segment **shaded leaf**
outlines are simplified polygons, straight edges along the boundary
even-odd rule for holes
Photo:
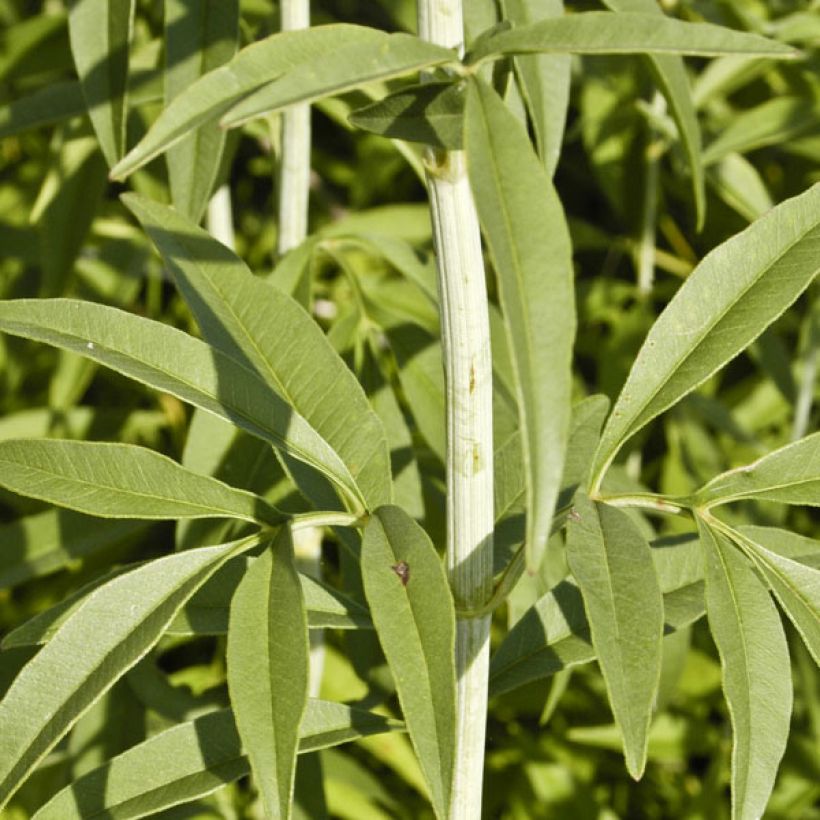
[[[336,478],[355,502],[359,503],[354,481],[343,463],[302,417],[271,391],[259,377],[225,354],[172,327],[98,304],[71,300],[18,300],[0,302],[0,330],[70,350],[221,417]]]
[[[449,585],[440,559],[424,530],[398,507],[380,507],[365,527],[361,556],[363,582],[373,622],[396,684],[404,718],[428,786],[437,816],[446,817],[450,801],[455,755],[455,613]]]
[[[465,125],[465,145],[469,175],[481,224],[496,270],[516,379],[527,489],[527,565],[534,571],[542,559],[559,490],[570,420],[571,362],[575,325],[574,290],[570,240],[561,204],[547,174],[535,155],[522,125],[490,87],[477,80],[468,89]]]
[[[698,528],[706,556],[706,600],[709,625],[720,655],[723,672],[723,687],[729,709],[733,731],[732,766],[732,816],[738,820],[762,816],[770,795],[787,740],[792,707],[792,687],[788,649],[780,618],[768,592],[740,552],[698,517]]]
[[[63,736],[80,716],[155,644],[184,602],[229,558],[256,545],[256,536],[244,540],[163,557],[113,579],[93,592],[17,676],[0,704],[0,733],[4,739],[0,751],[0,806],[4,805],[31,771]]]
[[[215,479],[192,472],[165,456],[142,447],[112,443],[44,439],[40,440],[12,440],[0,442],[0,485],[20,494],[100,517],[157,520],[208,517],[233,517],[253,522],[277,524],[286,519],[284,515],[259,496],[233,488]]]
[[[639,779],[645,766],[650,718],[660,679],[663,626],[663,605],[661,592],[649,545],[627,514],[616,508],[594,503],[583,495],[577,495],[575,501],[576,517],[569,520],[567,527],[567,562],[582,592],[594,647],[606,684],[614,715],[623,735],[627,767],[634,778]]]
[[[392,499],[390,461],[384,428],[355,377],[335,351],[317,324],[296,301],[272,285],[256,278],[231,250],[167,207],[135,195],[125,195],[122,200],[137,215],[173,272],[179,287],[188,302],[208,342],[252,370],[307,421],[347,467],[366,506],[373,508]]]
[[[709,253],[690,275],[652,327],[636,359],[602,435],[593,468],[593,487],[599,487],[603,475],[624,441],[714,373],[747,346],[799,296],[820,271],[820,257],[814,251],[820,239],[820,184],[785,202]]]
[[[113,166],[122,157],[125,147],[127,107],[128,51],[135,5],[134,0],[73,0],[70,6],[68,19],[71,50],[92,124],[109,167]]]
[[[172,727],[119,755],[60,791],[36,813],[37,820],[81,820],[100,812],[122,820],[144,816],[207,795],[223,785],[250,773],[248,761],[244,754],[231,710],[226,709],[207,714],[190,722]],[[327,701],[309,699],[300,729],[300,753],[309,752],[351,741],[364,736],[403,729],[402,723],[374,713]]]

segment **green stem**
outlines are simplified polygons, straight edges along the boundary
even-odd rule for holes
[[[492,416],[492,377],[488,309],[479,225],[461,150],[444,154],[428,148],[426,160],[438,273],[447,409],[447,567],[454,598],[465,611],[481,609],[492,593],[493,477]],[[449,813],[450,820],[470,820],[480,818],[486,726],[490,615],[458,618],[456,638],[457,692],[456,757],[452,800]],[[419,33],[422,39],[461,51],[463,46],[463,18],[461,0],[418,0]]]

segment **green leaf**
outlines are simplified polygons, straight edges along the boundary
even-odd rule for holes
[[[699,231],[703,227],[706,203],[703,164],[701,160],[701,135],[688,78],[683,60],[678,56],[649,53],[647,57],[653,73],[664,96],[677,126],[682,146],[690,171],[696,211],[696,223]],[[617,12],[634,12],[661,17],[665,16],[654,0],[603,0],[607,6]]]
[[[109,167],[114,166],[124,153],[126,138],[128,59],[135,4],[133,0],[72,0],[68,18],[71,50],[92,124]]]
[[[459,150],[462,146],[462,135],[464,100],[464,85],[450,82],[431,82],[406,87],[374,103],[354,111],[349,117],[351,124],[364,130],[394,139],[400,139],[422,143],[450,150]]]
[[[698,506],[710,507],[744,499],[764,500],[790,504],[820,506],[820,431],[772,452],[752,464],[736,468],[716,477],[695,493],[692,501]]]
[[[569,100],[571,59],[567,54],[540,54],[515,57],[515,65],[523,96],[530,114],[539,155],[549,176],[553,177],[560,155]],[[518,26],[549,18],[559,18],[563,13],[563,0],[503,0],[506,11],[505,17]]]
[[[243,752],[232,713],[225,708],[163,731],[84,775],[52,797],[35,815],[38,820],[81,820],[99,814],[124,820],[141,817],[205,796],[225,784],[249,774],[249,763]],[[399,730],[404,727],[400,722],[366,711],[327,701],[309,699],[300,729],[300,754],[348,742],[369,735]]]
[[[165,0],[165,29],[166,69],[164,73],[165,100],[166,106],[202,76],[229,61],[235,54],[238,42],[239,5],[238,0]],[[225,132],[214,123],[209,123],[195,130],[167,152],[167,159],[172,201],[177,210],[196,222],[200,220],[213,188],[219,168],[225,142]]]
[[[574,583],[566,579],[546,593],[521,617],[502,642],[490,661],[489,693],[492,698],[531,682],[549,677],[569,668],[595,660],[595,651],[592,646],[589,629],[580,592]],[[664,613],[665,633],[670,634],[691,624],[704,614],[703,582],[694,582],[664,593]]]
[[[820,666],[820,570],[795,560],[781,556],[744,532],[733,531],[728,534],[756,563],[786,613],[801,635],[816,663]]]
[[[793,695],[788,647],[780,618],[768,592],[746,559],[729,543],[698,517],[698,527],[706,558],[706,600],[709,625],[720,655],[723,672],[723,687],[729,709],[733,730],[732,769],[732,816],[738,820],[762,816],[771,792],[788,737]]]
[[[663,628],[663,600],[649,545],[627,514],[616,508],[592,502],[580,493],[575,500],[576,516],[569,519],[567,527],[567,561],[583,595],[594,648],[606,683],[614,715],[623,735],[627,767],[634,778],[639,780],[645,767],[649,726],[660,677]]]
[[[604,473],[624,442],[646,424],[708,378],[762,333],[808,286],[820,270],[820,258],[813,250],[820,239],[820,183],[802,194],[784,202],[744,230],[710,252],[693,271],[649,331],[606,426],[593,464],[593,487],[599,487]]]
[[[159,520],[183,518],[230,517],[263,524],[280,524],[286,516],[259,496],[229,486],[215,479],[192,472],[163,455],[142,447],[112,443],[43,439],[39,440],[11,440],[0,443],[0,485],[17,493],[88,514],[102,517]]]
[[[303,60],[279,78],[244,98],[222,117],[221,125],[234,128],[255,117],[296,103],[314,100],[339,94],[376,81],[382,81],[456,61],[454,52],[407,34],[387,34],[376,32],[381,36],[368,42],[354,43],[340,40],[324,54]]]
[[[527,487],[527,564],[532,572],[538,568],[544,553],[561,480],[570,419],[572,346],[575,332],[574,286],[570,239],[561,204],[543,165],[537,160],[524,128],[491,88],[477,79],[468,90],[465,125],[465,145],[469,174],[481,225],[496,269],[516,379]]]
[[[385,431],[356,378],[333,349],[318,325],[295,300],[252,274],[233,252],[169,208],[136,195],[125,195],[122,200],[135,213],[163,255],[209,343],[257,374],[270,387],[297,411],[338,455],[355,481],[357,493],[370,509],[392,500],[390,460]]]
[[[284,526],[269,549],[256,559],[241,581],[231,603],[227,648],[227,675],[230,697],[243,747],[248,755],[254,780],[260,793],[265,814],[271,817],[289,818],[293,792],[300,723],[306,706],[309,677],[309,652],[307,619],[301,585],[294,563],[292,535],[289,528]]]
[[[17,300],[0,302],[0,330],[70,350],[227,420],[334,478],[355,504],[361,504],[354,480],[343,463],[302,417],[268,389],[265,382],[234,359],[175,328],[102,305],[74,300]]]
[[[719,56],[725,54],[742,54],[777,57],[796,57],[798,52],[786,45],[755,35],[705,23],[688,23],[657,15],[625,12],[583,12],[545,20],[526,26],[490,33],[477,39],[465,59],[468,64],[512,54],[575,52],[590,54],[661,53]]]
[[[57,571],[83,559],[121,543],[131,537],[145,531],[148,525],[140,521],[126,520],[103,521],[65,510],[48,510],[0,526],[0,588],[13,586],[27,580],[40,577]]]
[[[75,80],[50,83],[28,95],[12,101],[0,108],[0,138],[14,135],[35,127],[49,125],[83,114],[85,110],[85,103],[81,87]]]
[[[229,558],[255,545],[256,536],[244,540],[163,557],[113,579],[93,592],[17,676],[0,704],[0,734],[4,738],[0,749],[0,808],[4,805],[30,772],[90,706],[151,649],[185,601]]]
[[[451,796],[455,759],[455,613],[449,585],[440,559],[424,530],[398,507],[387,506],[377,509],[365,528],[361,553],[362,575],[366,595],[378,636],[395,681],[405,721],[429,789],[436,816],[446,818]]]
[[[157,119],[145,137],[112,171],[112,178],[122,179],[207,121],[218,119],[235,104],[256,90],[289,72],[300,83],[305,82],[305,71],[294,72],[302,64],[309,66],[317,60],[329,61],[329,57],[343,53],[346,57],[356,52],[371,54],[371,71],[378,72],[372,56],[384,47],[391,49],[393,43],[405,44],[412,39],[405,35],[390,35],[368,27],[338,24],[275,34],[242,50],[227,64],[205,75],[176,97]],[[438,63],[454,60],[454,53],[426,44],[425,50],[428,57]],[[343,61],[340,69],[336,62],[337,80],[346,74]]]

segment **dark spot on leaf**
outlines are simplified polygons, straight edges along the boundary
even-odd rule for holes
[[[399,562],[391,566],[391,568],[399,578],[404,586],[406,587],[409,581],[410,575],[410,568],[406,561],[400,560]]]
[[[475,372],[475,368],[471,365],[470,369],[469,390],[471,394],[474,392],[476,384]]]

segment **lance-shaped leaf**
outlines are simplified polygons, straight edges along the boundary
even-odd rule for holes
[[[455,681],[455,617],[453,600],[442,563],[428,536],[418,524],[398,507],[389,506],[377,509],[365,528],[361,556],[364,588],[378,636],[396,684],[404,718],[438,817],[446,817],[451,796],[455,759],[456,686]]]
[[[72,616],[66,620],[49,642],[21,671],[0,703],[0,734],[4,738],[0,750],[0,807],[4,805],[30,772],[92,704],[151,649],[184,602],[229,558],[255,545],[258,541],[253,537],[220,546],[191,550],[155,560],[137,569],[117,577],[90,594]]]
[[[507,54],[551,53],[570,52],[593,54],[662,53],[719,56],[726,54],[743,54],[774,57],[795,57],[798,53],[789,46],[758,36],[706,23],[687,23],[664,16],[629,12],[585,12],[543,20],[533,24],[487,34],[476,40],[466,58],[468,64],[487,59],[496,59]]]
[[[568,54],[537,54],[528,56],[522,55],[515,59],[515,67],[530,116],[540,157],[549,175],[553,177],[558,161],[562,144],[569,98],[571,59]],[[559,18],[563,13],[563,0],[504,0],[505,16],[517,26],[523,26],[548,18]]]
[[[698,517],[698,527],[706,558],[706,600],[709,625],[720,655],[723,674],[723,685],[733,728],[732,771],[732,817],[738,819],[762,817],[787,742],[792,706],[792,687],[788,649],[780,618],[768,592],[742,554]]]
[[[464,86],[458,83],[446,82],[432,82],[407,87],[367,106],[358,109],[349,116],[350,123],[367,131],[391,138],[418,142],[450,150],[459,150],[462,146],[462,137],[464,102]]]
[[[605,471],[625,440],[708,378],[754,340],[803,292],[820,270],[820,256],[816,251],[820,237],[820,183],[802,194],[783,203],[708,254],[679,289],[651,329],[641,349],[607,423],[593,464],[593,487],[599,487]]]
[[[783,556],[769,549],[758,538],[750,537],[747,531],[741,532],[733,531],[730,535],[758,566],[782,607],[803,638],[816,663],[820,666],[820,569]]]
[[[382,37],[359,44],[340,41],[326,53],[305,60],[273,82],[259,89],[234,106],[222,117],[221,124],[228,127],[238,126],[254,117],[297,103],[339,94],[376,81],[382,81],[457,60],[454,52],[407,34],[385,34],[378,32]]]
[[[201,328],[206,341],[249,368],[303,417],[336,453],[354,479],[367,504],[373,508],[391,500],[390,458],[385,432],[355,376],[337,354],[318,325],[295,300],[272,285],[256,277],[232,251],[168,207],[132,194],[122,198],[142,223],[170,267]]]
[[[592,501],[579,492],[575,499],[576,515],[567,522],[567,561],[582,592],[593,644],[606,684],[614,715],[623,735],[626,762],[631,775],[638,780],[642,774],[646,760],[649,725],[660,679],[663,626],[663,600],[649,545],[631,519],[622,510]]]
[[[490,696],[497,696],[536,680],[542,680],[566,669],[595,660],[595,654],[580,592],[574,583],[566,579],[541,597],[521,618],[505,638],[491,659],[489,686]],[[676,588],[664,594],[664,633],[670,634],[696,621],[704,614],[703,583],[699,581]]]
[[[574,286],[570,239],[561,204],[549,178],[535,154],[523,126],[490,87],[477,79],[468,89],[465,123],[465,144],[469,175],[483,232],[486,238],[497,274],[516,380],[527,485],[527,564],[532,571],[538,568],[544,553],[560,485],[570,420],[572,346],[575,332]]]
[[[705,215],[705,187],[703,165],[701,158],[701,136],[688,78],[682,58],[678,56],[650,53],[647,57],[653,73],[664,96],[677,126],[681,143],[690,171],[696,211],[696,221],[699,230],[702,226]],[[662,17],[663,13],[655,0],[604,0],[605,4],[617,12],[636,12]]]
[[[763,457],[752,464],[731,470],[710,481],[696,493],[693,500],[696,505],[709,507],[744,499],[756,499],[791,504],[820,506],[820,432],[791,443]]]
[[[103,153],[110,168],[122,157],[125,147],[127,107],[128,50],[135,4],[133,0],[74,0],[70,7],[68,20],[71,49],[90,118]]]
[[[236,52],[238,38],[239,0],[165,0],[165,57],[164,88],[166,105],[204,75],[229,61]],[[168,169],[172,200],[176,209],[198,222],[210,196],[219,169],[226,133],[213,122],[196,129],[168,152]]]
[[[242,743],[248,755],[254,779],[261,796],[266,816],[289,818],[293,791],[300,723],[307,701],[309,670],[309,652],[307,619],[300,581],[294,564],[293,543],[289,527],[284,527],[270,548],[254,561],[236,590],[231,606],[227,648],[227,674],[230,697]]]
[[[49,800],[34,816],[39,820],[82,820],[98,813],[123,820],[145,816],[205,796],[227,783],[247,775],[250,770],[231,711],[226,709],[207,714],[159,733],[80,777]],[[324,700],[309,700],[299,731],[299,753],[305,753],[351,741],[361,737],[403,729],[402,723],[371,712]]]
[[[280,524],[286,516],[258,495],[233,488],[215,479],[188,470],[167,457],[142,447],[115,443],[44,439],[0,441],[0,485],[17,493],[91,515],[109,518],[156,519],[227,517],[268,524]]]
[[[169,326],[99,304],[73,300],[19,300],[0,302],[0,330],[67,349],[223,418],[332,477],[354,503],[362,503],[354,480],[337,455],[304,419],[268,388],[263,380],[234,359],[191,336]]]
[[[107,549],[145,531],[150,525],[140,521],[126,519],[103,521],[65,510],[48,510],[0,526],[0,588],[13,586],[24,581],[51,573],[63,568],[76,561]]]
[[[392,42],[391,38],[410,39],[407,35],[390,35],[369,27],[337,24],[275,34],[242,50],[227,64],[208,73],[175,98],[158,118],[143,139],[112,171],[113,178],[123,178],[149,161],[197,127],[210,120],[218,119],[235,104],[251,93],[304,63],[310,64],[328,58],[343,49],[346,55],[356,51],[371,53],[372,70],[378,73],[378,51]],[[428,65],[455,59],[453,53],[427,44]],[[345,76],[339,73],[337,80]]]
[[[35,127],[53,124],[82,114],[85,110],[85,102],[80,84],[75,80],[50,83],[28,95],[14,100],[0,108],[0,139]]]

